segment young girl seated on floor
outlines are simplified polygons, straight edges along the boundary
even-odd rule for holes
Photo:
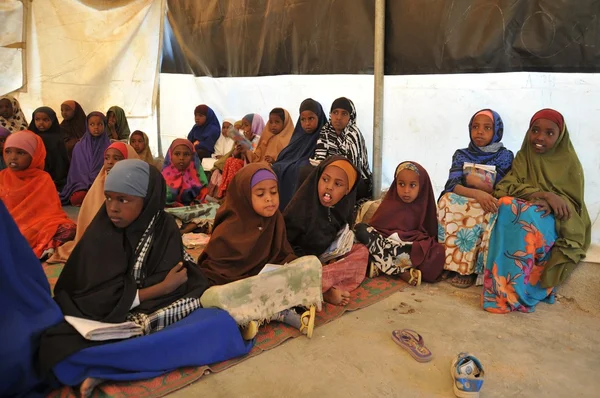
[[[539,301],[554,302],[554,288],[566,279],[585,256],[591,240],[591,223],[584,200],[584,172],[571,141],[563,116],[555,110],[543,109],[532,117],[528,130],[510,171],[496,186],[494,196],[499,198],[498,216],[491,235],[484,275],[483,309],[487,311],[497,313],[507,313],[512,311],[533,312]]]
[[[321,304],[321,265],[314,256],[297,259],[287,239],[284,220],[278,208],[278,195],[277,180],[271,168],[265,163],[253,163],[243,168],[234,178],[224,203],[217,212],[214,230],[208,245],[198,259],[198,264],[213,284],[222,286],[210,288],[202,298],[203,306],[214,306],[225,309],[243,326],[251,321],[278,320],[298,328],[311,336],[314,323],[314,307],[301,316],[289,308],[300,306],[309,307]],[[284,265],[276,270],[260,273],[267,264]],[[237,306],[222,306],[226,299],[233,303],[238,302]]]
[[[87,124],[86,121],[86,115],[80,104],[72,100],[67,100],[61,104],[61,115],[63,119],[60,125],[68,156],[71,160],[73,148],[78,141],[79,142],[85,133]]]
[[[32,115],[32,120],[29,129],[41,137],[46,149],[46,157],[44,169],[51,177],[55,184],[57,192],[60,192],[64,186],[66,182],[69,169],[69,160],[62,132],[55,112],[50,107],[40,107],[35,110]]]
[[[299,189],[285,210],[284,214],[288,237],[296,255],[323,255],[339,233],[347,225],[351,229],[356,198],[357,180],[359,176],[357,169],[346,158],[339,156],[332,156],[313,170]],[[350,298],[350,292],[356,289],[365,278],[369,254],[364,245],[355,243],[350,252],[340,259],[328,264],[323,264],[322,290],[325,302],[336,305],[348,305]]]
[[[221,130],[221,126],[217,117],[212,109],[206,105],[203,104],[196,107],[194,111],[195,124],[188,134],[188,139],[192,144],[201,162],[205,158],[210,158],[214,151],[215,144],[219,137]]]
[[[496,216],[497,208],[497,199],[492,196],[494,186],[509,172],[514,157],[512,152],[504,147],[501,141],[503,136],[503,121],[497,113],[489,109],[485,109],[474,114],[469,123],[470,145],[466,148],[457,150],[453,155],[449,178],[438,202],[438,220],[440,227],[439,242],[445,245],[445,262],[446,278],[452,277],[449,282],[455,287],[466,288],[472,285],[483,270],[483,255],[487,241],[483,237],[487,227]],[[472,167],[465,167],[466,163],[488,166],[491,171],[477,170]]]
[[[108,135],[111,141],[115,141],[119,140],[125,142],[129,139],[130,134],[130,130],[126,116],[125,111],[121,107],[117,106],[113,106],[107,111],[106,118],[107,121],[106,126]]]
[[[106,129],[106,120],[103,114],[99,112],[91,112],[87,117],[87,130],[82,139],[75,146],[66,184],[60,194],[60,198],[63,205],[81,206],[86,195],[101,169],[104,163],[104,153],[110,144]]]
[[[370,226],[366,224],[357,224],[355,228],[357,240],[369,247],[371,265],[388,275],[398,275],[405,281],[414,286],[420,285],[421,281],[435,282],[443,271],[444,247],[437,242],[438,229],[435,199],[430,179],[425,169],[416,162],[402,162],[396,169],[393,183],[370,222]]]
[[[5,170],[0,171],[0,198],[4,203],[38,258],[44,258],[53,253],[56,247],[74,238],[76,229],[75,223],[71,221],[62,209],[55,186],[49,174],[44,171],[46,151],[41,138],[33,132],[25,130],[11,134],[7,139],[4,146],[4,159],[7,165]]]
[[[150,165],[159,169],[162,170],[162,164],[164,162],[159,159],[155,159],[152,153],[150,148],[148,136],[143,132],[139,130],[135,130],[130,137],[130,145],[134,148],[138,158],[146,162]]]
[[[83,338],[66,320],[47,330],[42,337],[40,349],[40,362],[42,375],[52,369],[58,380],[67,385],[81,385],[82,396],[89,396],[94,387],[104,379],[115,380],[132,380],[154,377],[179,367],[204,365],[247,353],[251,346],[243,343],[239,330],[233,319],[223,311],[201,309],[200,297],[210,284],[184,250],[178,229],[172,217],[164,212],[166,187],[160,172],[139,159],[128,159],[117,163],[107,176],[104,189],[106,201],[73,251],[55,286],[54,297],[64,315],[110,323],[133,322],[141,328],[143,336],[120,341],[91,341]]]
[[[256,149],[252,152],[246,151],[247,159],[252,162],[265,162],[272,164],[276,161],[279,154],[289,143],[294,130],[294,126],[288,111],[281,108],[274,108],[269,115],[269,119],[261,135]]]
[[[106,150],[104,154],[104,163],[102,168],[84,199],[77,217],[77,231],[74,240],[66,243],[58,247],[54,255],[47,260],[48,263],[63,263],[67,261],[74,248],[79,241],[98,212],[105,202],[104,186],[106,178],[111,169],[120,161],[126,159],[137,159],[137,155],[134,149],[130,146],[121,142],[113,142]]]
[[[172,143],[165,159],[162,174],[167,183],[167,206],[174,207],[188,206],[204,202],[207,191],[207,179],[198,157],[191,142],[185,139],[176,139]]]
[[[21,109],[18,100],[11,96],[8,95],[0,97],[0,127],[7,128],[10,132],[14,132],[27,129],[28,128],[28,124],[24,114]]]
[[[0,171],[6,168],[6,163],[5,165],[3,155],[4,151],[4,146],[6,139],[11,133],[9,130],[3,127],[0,127]]]

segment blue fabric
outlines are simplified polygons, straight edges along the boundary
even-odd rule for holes
[[[448,192],[453,192],[456,185],[463,184],[463,166],[465,162],[488,165],[495,165],[497,173],[495,183],[497,183],[510,171],[514,157],[513,153],[504,146],[495,152],[487,152],[476,146],[471,137],[470,142],[467,148],[457,150],[454,154],[452,160],[452,165],[450,170],[449,177],[444,189],[439,198]],[[490,109],[484,109],[492,112],[494,119],[494,135],[490,144],[496,144],[501,142],[503,135],[503,122],[499,114]],[[479,111],[473,115],[468,126],[468,132],[470,137],[471,125],[475,116]]]
[[[537,211],[538,207],[522,200],[504,196],[500,201],[497,219],[490,240],[484,276],[483,308],[487,311],[495,313],[505,313],[513,311],[527,312],[533,312],[538,302],[542,301],[550,303],[554,303],[554,293],[553,288],[542,288],[540,280],[555,241],[558,237],[555,227],[555,220],[553,215],[542,218],[542,212]]]
[[[0,396],[42,396],[45,384],[36,373],[36,362],[40,336],[44,330],[60,322],[63,317],[59,307],[51,297],[49,284],[40,264],[26,240],[22,235],[1,200],[0,202],[0,265],[1,269],[0,288],[0,306],[2,310],[2,325],[0,329]]]
[[[186,366],[199,366],[211,364],[247,354],[253,348],[253,342],[245,342],[234,319],[225,311],[218,309],[198,309],[183,319],[154,334],[87,348],[76,353],[56,365],[52,370],[61,383],[72,386],[78,385],[88,377],[117,381],[136,380],[152,378]]]
[[[300,168],[309,164],[309,159],[314,153],[321,129],[327,121],[327,116],[324,112],[321,104],[315,101],[318,105],[319,111],[317,114],[318,120],[318,125],[316,130],[311,134],[307,134],[303,129],[301,125],[301,118],[299,117],[292,136],[288,145],[279,154],[277,160],[272,166],[278,178],[279,182],[280,210],[283,211],[296,192]]]
[[[201,126],[194,125],[188,135],[187,139],[191,142],[199,141],[199,144],[194,147],[202,149],[214,154],[214,146],[221,133],[221,125],[213,110],[208,106],[208,111],[206,117],[206,122]]]

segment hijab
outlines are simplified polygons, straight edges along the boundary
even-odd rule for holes
[[[243,119],[247,121],[251,124],[251,130],[254,135],[256,135],[260,136],[264,130],[265,126],[265,123],[262,117],[258,114],[254,113],[251,113],[244,116]]]
[[[368,158],[368,154],[363,137],[356,123],[357,113],[353,102],[349,98],[342,97],[335,100],[331,108],[330,112],[339,108],[349,110],[350,119],[347,125],[339,136],[333,126],[330,118],[320,131],[313,159],[316,161],[322,161],[333,155],[338,155],[346,157],[356,166],[360,173],[362,180],[367,181],[369,185],[368,192],[372,192],[372,174],[369,167]]]
[[[151,151],[149,140],[148,136],[144,132],[139,130],[135,130],[130,136],[129,139],[131,142],[131,138],[135,135],[141,136],[144,142],[144,149],[140,154],[136,154],[136,158],[139,158],[147,163],[152,166],[156,167],[160,170],[162,167],[162,162],[156,161]]]
[[[291,117],[288,111],[281,108],[275,108],[271,113],[276,115],[283,119],[283,129],[279,134],[275,135],[270,132],[271,123],[269,120],[266,124],[261,135],[258,145],[253,155],[253,162],[264,162],[267,155],[276,160],[279,154],[289,143],[294,131],[294,126],[292,122]],[[282,112],[272,112],[279,109]]]
[[[71,100],[67,100],[60,105],[66,105],[74,111],[74,116],[69,120],[64,120],[60,123],[60,127],[62,132],[63,138],[66,140],[70,139],[74,140],[78,140],[83,137],[85,133],[87,128],[87,124],[86,115],[80,104],[75,101]]]
[[[233,149],[234,141],[230,136],[234,136],[229,134],[225,136],[221,133],[215,144],[214,151],[214,156],[225,156]],[[231,125],[228,129],[228,131],[235,128],[234,126],[236,122],[234,118],[224,118],[223,123],[227,122]]]
[[[194,125],[187,137],[189,141],[193,143],[196,141],[200,142],[196,146],[201,149],[207,151],[211,154],[213,153],[215,144],[221,133],[221,125],[217,117],[212,109],[205,105],[199,105],[195,110],[195,114],[200,114],[206,116],[206,121],[202,126]]]
[[[30,131],[26,130],[10,134],[5,144],[5,148],[14,147],[27,151],[32,157],[32,162],[26,170],[14,171],[8,168],[0,172],[0,198],[5,204],[19,228],[22,234],[27,240],[37,257],[40,257],[56,233],[61,224],[73,224],[62,209],[55,186],[49,174],[43,170],[46,156],[46,150],[41,137]]]
[[[217,284],[224,284],[252,276],[257,275],[267,263],[278,264],[284,264],[295,259],[294,255],[286,236],[286,230],[283,217],[279,210],[271,217],[266,218],[257,214],[252,207],[251,180],[260,170],[267,170],[272,173],[270,166],[265,163],[252,163],[241,169],[234,177],[228,188],[224,203],[220,207],[216,215],[213,232],[211,239],[198,260],[199,265],[210,280]]]
[[[3,127],[0,127],[0,138],[4,138],[6,139],[11,133],[9,130]],[[2,148],[2,153],[0,153],[0,171],[6,168],[6,163],[5,165],[4,158],[3,150]]]
[[[335,162],[342,161],[353,167],[358,175],[358,170],[348,159],[340,156],[332,156],[319,164],[311,173],[300,187],[284,211],[284,216],[289,240],[297,256],[310,255],[321,255],[335,239],[340,230],[347,224],[352,226],[353,216],[353,211],[356,201],[356,194],[358,183],[355,183],[348,193],[334,207],[326,207],[321,204],[318,195],[318,183],[325,168]]]
[[[187,206],[196,201],[200,201],[204,198],[201,194],[202,189],[208,185],[208,181],[201,164],[201,162],[191,142],[185,139],[177,139],[172,142],[165,159],[162,174],[166,181],[167,189],[167,205],[179,204]],[[180,171],[171,163],[172,153],[175,148],[180,145],[184,145],[191,150],[192,159],[186,170]]]
[[[110,112],[114,113],[116,118],[116,129],[119,139],[119,140],[123,140],[127,141],[131,133],[126,116],[125,111],[121,107],[117,106],[112,106],[107,112],[107,119]]]
[[[413,242],[410,255],[411,261],[415,267],[419,267],[427,258],[429,262],[432,256],[443,262],[444,251],[442,245],[437,242],[438,227],[437,214],[437,208],[431,182],[428,173],[420,164],[411,161],[400,163],[396,170],[393,183],[370,221],[370,225],[383,235],[387,237],[395,233],[404,241]],[[415,172],[419,178],[419,192],[415,200],[410,203],[406,203],[397,195],[397,174],[405,168]]]
[[[40,107],[33,112],[29,130],[40,136],[46,149],[46,157],[44,169],[52,178],[56,186],[57,191],[61,191],[66,182],[69,169],[69,160],[63,137],[56,113],[50,107]],[[47,131],[42,132],[35,126],[35,115],[39,113],[44,113],[50,118],[52,125]]]
[[[85,197],[79,211],[77,219],[77,226],[76,235],[74,241],[67,242],[58,248],[53,256],[47,261],[50,263],[64,263],[70,256],[74,248],[81,239],[84,233],[98,212],[105,202],[104,188],[107,172],[103,165],[102,168]],[[130,145],[119,142],[114,142],[105,150],[104,154],[110,149],[117,149],[123,155],[124,159],[138,159],[138,155]]]
[[[464,185],[463,176],[463,166],[465,162],[479,164],[496,166],[496,176],[495,185],[501,180],[511,168],[514,157],[513,153],[504,146],[501,141],[503,136],[503,121],[498,113],[490,109],[484,109],[475,113],[470,120],[468,126],[468,131],[470,142],[467,148],[457,150],[454,154],[452,160],[452,165],[450,169],[449,177],[446,183],[445,188],[440,197],[446,193],[454,190],[455,186],[459,184]],[[492,119],[494,127],[494,135],[489,145],[479,148],[473,141],[471,137],[471,128],[474,118],[481,114],[484,114]]]
[[[511,170],[501,182],[497,184],[494,194],[497,198],[509,196],[527,200],[531,194],[539,192],[552,192],[558,195],[568,203],[572,214],[569,220],[563,221],[556,219],[556,230],[559,236],[555,242],[541,278],[543,287],[556,286],[566,279],[580,260],[584,258],[591,241],[591,223],[584,199],[584,174],[583,169],[571,141],[567,127],[563,117],[559,112],[551,109],[543,109],[535,114],[530,121],[530,128],[537,119],[549,119],[559,126],[560,135],[553,148],[542,154],[535,153],[529,139],[529,129],[526,134],[521,147],[513,163]]]
[[[14,132],[22,130],[26,130],[28,126],[25,116],[21,109],[20,105],[17,99],[12,96],[6,95],[0,97],[0,101],[5,99],[9,101],[12,105],[13,115],[7,119],[0,115],[0,126],[5,128],[9,130],[10,132]]]
[[[48,281],[39,262],[4,205],[0,200],[0,250],[1,254],[0,259],[0,305],[2,309],[3,326],[0,330],[0,372],[3,376],[0,380],[0,396],[11,397],[41,396],[47,386],[42,380],[36,370],[40,337],[45,330],[62,321],[63,316],[58,306],[51,297]]]
[[[312,134],[307,134],[302,127],[301,122],[301,117],[298,118],[293,134],[289,143],[279,154],[276,162],[271,166],[279,178],[280,210],[284,209],[292,198],[297,188],[300,168],[309,164],[308,160],[315,150],[317,141],[321,130],[327,121],[327,119],[320,103],[308,97],[300,106],[300,114],[304,111],[308,110],[314,113],[318,119],[318,124],[316,129]]]

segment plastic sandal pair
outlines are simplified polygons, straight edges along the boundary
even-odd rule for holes
[[[456,396],[460,398],[477,398],[482,387],[484,379],[484,370],[482,365],[478,359],[473,355],[468,353],[461,353],[452,361],[450,370],[453,380],[453,389]]]
[[[259,327],[257,321],[250,321],[246,326],[241,328],[241,332],[243,340],[249,341],[255,338],[258,332]]]
[[[409,268],[410,279],[409,279],[408,283],[412,286],[417,287],[421,285],[422,279],[422,275],[421,271],[415,268]],[[413,284],[414,281],[416,281],[416,284]]]
[[[394,330],[392,333],[392,339],[403,348],[417,361],[422,363],[431,361],[433,357],[432,353],[425,345],[422,336],[415,331],[410,329],[404,329],[400,330]]]
[[[309,339],[312,338],[313,333],[315,324],[316,313],[316,309],[314,305],[311,305],[308,311],[305,311],[301,316],[301,321],[300,332],[304,334],[305,333]]]

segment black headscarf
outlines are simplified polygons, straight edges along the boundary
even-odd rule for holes
[[[186,262],[183,257],[183,246],[179,229],[173,217],[164,212],[166,200],[166,184],[160,172],[149,166],[149,185],[141,214],[131,225],[124,229],[117,228],[110,220],[105,205],[101,208],[74,249],[61,274],[54,289],[55,299],[64,314],[103,322],[116,323],[125,322],[138,289],[152,286],[164,280],[169,271],[180,262],[184,262],[187,269],[188,281],[170,294],[145,301],[135,308],[135,312],[149,314],[181,298],[190,297],[199,298],[210,284],[195,264]],[[64,322],[44,333],[40,355],[42,369],[46,371],[67,356],[84,348],[103,343],[87,341],[67,323]],[[143,266],[142,278],[138,286],[131,271],[138,256],[136,252],[137,245],[154,216],[157,217],[151,230],[153,236],[149,253]]]
[[[50,107],[40,107],[35,110],[32,115],[32,119],[29,126],[29,130],[40,136],[42,139],[47,153],[45,161],[45,166],[44,171],[49,173],[56,187],[57,191],[61,191],[66,183],[69,167],[69,160],[61,130],[56,114]],[[52,124],[49,130],[42,132],[35,126],[35,115],[38,113],[44,113],[50,118]]]
[[[326,207],[321,204],[318,195],[318,183],[321,176],[326,167],[335,161],[340,160],[347,161],[352,164],[347,158],[340,156],[332,156],[324,161],[312,171],[298,190],[290,203],[284,211],[284,217],[286,225],[288,239],[296,255],[300,256],[307,255],[321,255],[334,240],[339,231],[347,224],[352,225],[356,200],[357,181],[349,192],[334,207]],[[359,175],[356,167],[352,165]]]

